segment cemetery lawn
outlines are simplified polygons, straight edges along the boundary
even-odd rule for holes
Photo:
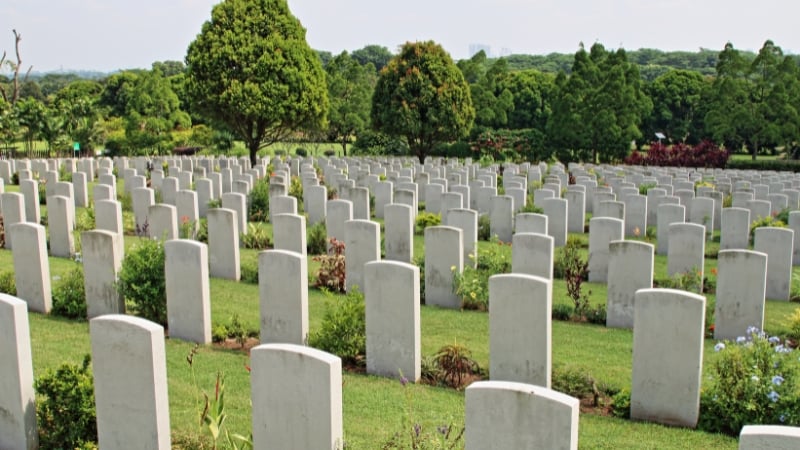
[[[345,429],[345,439],[349,448],[375,448],[396,432],[409,432],[414,423],[420,423],[425,431],[443,424],[464,425],[464,392],[422,385],[402,386],[398,381],[353,373],[345,373],[343,386]],[[199,347],[190,367],[186,359],[195,345],[169,338],[166,343],[171,423],[175,442],[192,441],[188,438],[207,432],[199,426],[198,419],[202,406],[202,391],[212,395],[217,372],[224,374],[226,398],[227,426],[231,432],[247,434],[250,428],[250,412],[248,358],[246,352],[212,345]],[[599,385],[618,389],[629,388],[631,379],[632,332],[595,325],[553,321],[553,368],[575,367],[582,369],[596,379]],[[702,432],[581,413],[579,448],[737,448],[737,439]],[[488,368],[488,314],[483,312],[448,310],[427,306],[422,306],[422,356],[432,356],[442,345],[456,343],[468,347],[481,367]],[[37,377],[65,362],[78,364],[90,350],[88,323],[31,313],[30,318],[34,370]],[[258,329],[258,285],[211,279],[212,323],[228,324],[235,314],[247,329]],[[798,307],[796,303],[767,301],[765,329],[778,333],[786,328],[786,317]],[[319,328],[327,304],[337,297],[312,288],[309,293],[310,328],[312,332]],[[75,263],[69,260],[50,257],[51,275],[56,278],[66,273]],[[592,291],[591,300],[594,305],[605,302],[605,285],[586,283],[584,287]],[[553,303],[569,303],[564,282],[558,279],[554,282]],[[10,251],[0,249],[0,267],[14,267]],[[705,349],[705,367],[713,357],[713,340],[707,339]],[[666,270],[666,258],[656,255],[656,277]],[[242,261],[256,261],[257,250],[242,250]],[[716,264],[716,259],[706,258],[708,273]],[[317,264],[309,259],[309,275],[314,273]],[[126,236],[126,244],[131,245],[138,238]]]

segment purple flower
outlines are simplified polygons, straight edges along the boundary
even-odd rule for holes
[[[449,427],[446,425],[442,425],[437,427],[437,431],[443,435],[445,435],[446,436],[449,430]]]
[[[416,436],[419,437],[421,432],[421,425],[418,423],[417,422],[414,426],[414,431]]]
[[[715,351],[718,352],[725,349],[725,344],[721,342],[720,342],[716,344],[714,348]]]
[[[780,338],[777,336],[771,336],[768,340],[770,343],[775,344],[779,344],[780,342]]]
[[[772,383],[777,386],[780,386],[785,380],[782,376],[778,375],[776,375],[772,377]]]
[[[747,336],[748,335],[751,335],[759,332],[759,330],[757,327],[753,326],[749,326],[746,331]]]
[[[747,339],[743,336],[740,336],[736,338],[736,342],[737,344],[741,344],[745,343]]]
[[[405,376],[401,375],[400,380],[400,382],[402,386],[406,386],[409,382],[409,381]]]
[[[776,391],[772,390],[767,395],[768,399],[774,403],[775,402],[777,402],[780,397],[780,396]]]

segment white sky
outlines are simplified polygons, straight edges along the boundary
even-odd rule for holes
[[[470,43],[489,45],[496,56],[503,48],[522,54],[573,53],[581,41],[588,45],[598,41],[608,48],[679,50],[695,51],[702,47],[720,51],[728,40],[738,49],[757,51],[766,39],[771,39],[787,53],[798,53],[800,49],[800,30],[797,23],[800,12],[799,0],[469,0],[289,0],[290,9],[308,30],[307,39],[312,48],[338,53],[344,50],[352,51],[371,44],[384,45],[393,52],[405,41],[433,40],[439,43],[456,59],[467,58]],[[0,5],[0,51],[6,50],[13,59],[13,28],[22,34],[21,52],[25,68],[32,64],[35,71],[78,69],[105,71],[132,68],[149,68],[154,61],[184,59],[187,46],[196,36],[217,0],[1,0]]]

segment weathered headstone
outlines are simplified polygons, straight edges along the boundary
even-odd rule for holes
[[[123,257],[122,253],[123,235],[113,232],[104,230],[90,230],[81,234],[85,294],[87,309],[87,315],[89,319],[107,314],[125,314],[125,303],[124,299],[117,290],[118,275],[121,268]]]
[[[464,266],[471,265],[473,268],[477,266],[478,258],[478,215],[476,211],[469,209],[451,209],[444,218],[444,225],[457,228],[462,231],[463,261]]]
[[[673,223],[685,223],[685,213],[686,207],[676,203],[664,203],[662,198],[662,204],[659,206],[657,214],[657,254],[662,255],[668,254],[669,244],[669,226]]]
[[[307,255],[307,248],[306,221],[304,216],[293,214],[276,214],[273,218],[273,242],[275,250],[285,250],[299,253],[303,255]]]
[[[761,227],[755,229],[754,246],[755,251],[767,254],[767,264],[766,299],[789,301],[792,276],[792,265],[794,232],[789,228]]]
[[[497,237],[501,242],[510,242],[513,234],[513,198],[509,196],[494,196],[490,198],[490,234]]]
[[[385,248],[385,259],[407,263],[411,263],[413,259],[413,248],[414,224],[412,221],[412,212],[410,206],[397,204],[389,204],[384,206]]]
[[[594,282],[606,283],[608,278],[609,250],[610,242],[623,239],[624,231],[624,224],[622,220],[608,217],[593,218],[590,220],[589,229],[589,238],[588,281]]]
[[[633,359],[630,417],[635,420],[644,420],[669,425],[694,428],[698,421],[704,338],[705,297],[688,292],[668,289],[642,289],[637,292],[634,304]]]
[[[151,238],[166,240],[178,239],[178,222],[176,209],[173,205],[159,204],[151,205],[148,211],[149,223],[148,231]]]
[[[418,267],[407,263],[392,261],[375,261],[365,264],[365,275],[366,345],[367,373],[397,378],[402,376],[413,382],[419,380],[421,373],[420,275]]]
[[[472,384],[465,390],[465,449],[559,449],[578,450],[578,427],[580,403],[578,399],[566,395],[543,387],[507,381],[480,381]]]
[[[251,349],[251,386],[253,449],[335,449],[343,447],[342,391],[342,373],[341,358],[315,349],[293,344],[263,344]]]
[[[745,425],[742,429],[739,436],[739,450],[792,450],[800,448],[800,427],[792,426],[768,425]]]
[[[167,315],[170,337],[203,344],[211,344],[211,316],[208,257],[208,248],[206,244],[186,239],[177,239],[164,243],[165,259],[165,270],[167,305]]]
[[[22,300],[7,294],[0,293],[0,362],[0,399],[0,435],[0,448],[14,450],[29,450],[39,448],[38,443],[34,382],[27,304]]]
[[[239,237],[236,211],[220,208],[213,208],[208,210],[208,236],[210,276],[238,281],[240,277],[239,244]]]
[[[308,291],[307,258],[304,254],[285,250],[268,250],[260,253],[258,258],[259,272],[260,322],[260,335],[261,343],[288,343],[300,345],[306,345],[308,334]]]
[[[518,233],[513,236],[512,243],[512,273],[532,275],[551,280],[553,279],[553,253],[554,247],[553,238],[544,234],[532,233]]]
[[[616,328],[634,328],[634,302],[636,291],[640,289],[649,289],[653,287],[654,248],[652,244],[635,241],[612,241],[609,245],[609,253],[606,326]]]
[[[426,228],[424,233],[425,257],[425,304],[457,309],[461,307],[461,300],[453,293],[453,281],[455,273],[462,273],[464,264],[463,255],[463,231],[459,228],[448,226],[436,226]]]
[[[698,276],[699,280],[703,280],[704,268],[705,244],[705,227],[701,225],[686,223],[672,223],[669,227],[668,260],[668,275],[671,277],[682,274],[690,273]]]
[[[552,343],[551,311],[552,307],[552,280],[540,277],[522,274],[499,274],[489,277],[489,302],[491,306],[489,313],[490,373],[493,380],[521,382],[549,388],[551,383]]]
[[[763,330],[767,271],[767,254],[746,250],[723,250],[718,253],[718,269],[716,293],[714,339],[726,339],[733,340],[744,334],[745,330],[753,326]]]
[[[376,222],[365,220],[359,220],[355,219],[345,223],[345,234],[346,288],[348,292],[356,285],[362,293],[364,288],[364,265],[369,262],[380,260],[380,225]]]
[[[52,303],[50,271],[47,256],[44,226],[22,222],[11,225],[6,229],[7,239],[9,232],[14,242],[12,253],[14,268],[14,275],[18,298],[27,302],[29,310],[46,314],[50,311]]]
[[[565,199],[555,198],[542,201],[543,212],[548,218],[548,234],[554,238],[554,246],[559,247],[566,245],[567,235],[567,202]]]

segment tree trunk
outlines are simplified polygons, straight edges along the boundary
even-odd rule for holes
[[[754,143],[751,154],[753,162],[754,160],[755,162],[757,158],[758,148],[758,144],[756,143]]]
[[[256,140],[251,140],[247,143],[250,157],[251,167],[255,167],[257,164],[257,153],[260,146],[260,142]]]
[[[343,136],[341,144],[343,149],[343,156],[347,156],[347,138]]]

